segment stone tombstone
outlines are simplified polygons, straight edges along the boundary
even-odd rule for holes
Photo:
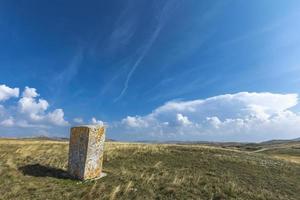
[[[103,157],[105,137],[105,127],[97,125],[84,125],[82,126],[72,127],[70,133],[69,152],[68,171],[70,175],[74,178],[82,180],[93,179],[99,178],[103,176],[102,169]]]

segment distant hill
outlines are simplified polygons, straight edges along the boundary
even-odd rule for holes
[[[300,136],[299,138],[293,139],[293,141],[300,141]]]
[[[284,143],[295,142],[300,141],[300,138],[294,138],[296,139],[282,140],[270,140],[259,143],[260,144],[279,144]]]
[[[194,144],[204,144],[209,145],[228,146],[236,146],[253,145],[257,145],[261,144],[262,145],[279,144],[293,142],[298,142],[300,141],[300,137],[298,138],[284,140],[286,139],[279,139],[269,140],[261,142],[256,143],[254,142],[224,142],[204,141],[183,141],[171,140],[167,141],[151,140],[141,140],[135,141],[133,142],[139,143],[158,144],[183,144],[181,145],[187,144],[185,145]],[[69,138],[65,137],[61,137],[53,136],[55,137],[45,136],[34,136],[34,137],[14,138],[17,139],[29,140],[32,139],[42,140],[61,141],[69,141]],[[106,137],[106,141],[111,142],[115,142],[119,140],[117,140],[111,139]]]
[[[40,136],[36,136],[34,137],[29,137],[21,138],[19,139],[26,140],[44,140],[59,141],[68,141],[69,139],[70,138],[60,137],[56,137]]]
[[[27,140],[43,140],[58,141],[69,141],[69,138],[63,137],[56,137],[40,136],[35,136],[37,137],[32,137],[20,138],[18,139]],[[107,138],[106,137],[106,141],[108,141],[112,142],[117,141],[112,139]]]
[[[282,143],[295,142],[300,141],[300,136],[299,138],[291,139],[283,140],[285,139],[279,139],[269,140],[261,142],[223,142],[205,141],[178,141],[174,140],[166,141],[148,140],[141,140],[135,142],[142,143],[161,144],[205,144],[227,146],[231,146],[250,145],[256,145],[263,144],[261,145],[270,144],[278,144]]]

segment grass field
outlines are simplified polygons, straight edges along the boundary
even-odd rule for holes
[[[68,142],[63,142],[40,140],[24,140],[0,139],[0,199],[85,199],[285,199],[300,199],[300,143],[296,142],[288,145],[268,145],[251,148],[241,146],[237,147],[223,147],[219,146],[191,145],[137,144],[129,143],[107,142],[105,148],[104,171],[109,175],[96,181],[81,182],[69,179],[66,172],[67,166]]]

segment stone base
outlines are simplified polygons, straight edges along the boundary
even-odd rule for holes
[[[98,177],[90,179],[85,180],[81,180],[84,182],[95,181],[100,179],[108,175],[106,174],[108,173],[101,172],[101,175]]]
[[[102,178],[108,175],[107,174],[107,173],[102,172],[100,176],[101,177],[97,177],[93,179],[90,180],[97,180]]]

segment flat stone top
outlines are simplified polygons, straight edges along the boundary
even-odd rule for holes
[[[79,126],[74,126],[71,128],[78,128],[82,127],[87,128],[97,128],[106,127],[103,125],[77,125]]]

